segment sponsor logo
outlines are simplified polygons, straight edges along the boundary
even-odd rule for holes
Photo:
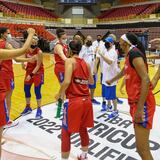
[[[88,80],[80,79],[82,78],[76,78],[75,76],[74,81],[75,83],[83,85],[88,85]]]

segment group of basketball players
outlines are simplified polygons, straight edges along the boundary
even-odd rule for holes
[[[5,36],[7,40],[7,38],[10,33],[7,30],[5,33],[3,28],[1,31],[2,32],[0,36],[1,36],[0,47],[0,60],[7,60],[23,55],[27,51],[30,46],[32,42],[33,37],[35,33],[35,30],[30,28],[28,30],[28,37],[22,48],[18,49],[13,49],[5,47],[7,46],[6,42],[4,38]],[[2,138],[3,127],[8,123],[9,119],[8,113],[7,110],[8,110],[6,101],[6,97],[8,89],[8,84],[4,81],[6,81],[5,77],[7,77],[5,73],[4,73],[2,68],[0,65],[0,143]],[[1,156],[1,144],[0,147],[0,159],[2,159]],[[3,35],[3,40],[2,38]]]
[[[143,160],[153,160],[149,147],[149,136],[155,109],[155,100],[152,91],[156,85],[160,77],[160,66],[151,83],[148,74],[148,70],[147,61],[144,48],[142,44],[138,39],[135,34],[131,33],[124,34],[120,39],[120,45],[125,55],[125,65],[121,71],[120,70],[117,64],[118,58],[115,46],[114,36],[110,35],[102,42],[100,36],[97,36],[97,43],[101,45],[92,44],[92,37],[88,35],[83,45],[83,41],[80,36],[76,35],[71,42],[67,45],[67,35],[63,29],[59,28],[57,31],[57,36],[58,40],[54,49],[55,66],[54,70],[61,86],[59,92],[56,96],[57,99],[69,99],[64,104],[62,127],[62,149],[62,160],[68,160],[71,146],[70,137],[72,133],[79,133],[81,138],[82,154],[77,158],[80,160],[88,160],[87,155],[89,144],[89,136],[87,131],[87,127],[93,127],[94,123],[92,103],[99,105],[100,103],[94,97],[94,91],[96,87],[97,66],[96,57],[100,60],[102,77],[102,94],[103,100],[102,107],[102,111],[106,111],[111,108],[111,99],[113,102],[114,110],[108,118],[112,118],[118,116],[116,89],[117,80],[124,76],[125,78],[126,89],[128,96],[128,100],[130,107],[130,111],[133,121],[136,140],[137,151]],[[28,65],[22,64],[26,71],[26,74],[24,82],[24,88],[26,100],[26,107],[22,113],[24,115],[31,112],[30,101],[31,96],[30,92],[31,86],[34,82],[37,102],[37,109],[36,118],[40,118],[42,116],[41,103],[41,86],[43,83],[43,76],[44,72],[42,60],[42,51],[37,47],[38,39],[34,29],[28,29],[28,36],[25,43],[21,49],[15,49],[7,42],[7,38],[10,38],[10,33],[9,29],[4,28],[0,30],[0,60],[1,58],[0,68],[0,141],[2,137],[3,126],[10,122],[7,111],[11,105],[11,97],[14,79],[11,59],[24,54],[24,56],[14,60],[21,62],[27,62]],[[105,100],[109,101],[107,106]],[[135,86],[132,88],[129,86]]]
[[[26,53],[23,56],[13,59],[17,62],[28,62],[27,63],[26,67],[23,63],[23,67],[26,71],[26,74],[24,82],[24,88],[26,100],[26,107],[22,113],[22,115],[24,115],[32,111],[30,107],[30,96],[31,98],[30,89],[33,82],[35,85],[35,92],[37,100],[38,107],[36,116],[37,118],[41,117],[42,112],[41,111],[40,106],[41,108],[41,94],[40,89],[41,91],[41,85],[43,82],[43,71],[42,56],[42,52],[37,46],[38,42],[38,38],[35,34],[34,36],[31,45]],[[8,110],[8,115],[10,115],[11,104],[11,100],[12,92],[14,88],[14,76],[12,64],[12,59],[8,60],[4,60],[0,62],[0,66],[1,70],[0,71],[3,76],[4,81],[6,88],[6,102]],[[0,28],[0,48],[11,49],[13,49],[12,45],[7,42],[12,38],[11,36],[9,28]],[[10,119],[8,116],[7,122],[7,126],[5,127],[9,127],[15,125]]]
[[[148,69],[147,60],[144,47],[135,34],[129,33],[122,35],[120,39],[120,46],[125,55],[125,64],[122,70],[120,72],[117,65],[117,55],[114,44],[114,39],[112,35],[106,38],[102,44],[94,49],[92,45],[92,37],[88,35],[83,45],[82,40],[77,34],[69,44],[69,54],[66,50],[66,32],[62,29],[57,29],[57,35],[59,40],[54,50],[55,62],[56,60],[55,68],[55,72],[60,83],[61,87],[58,94],[56,96],[57,99],[66,97],[69,101],[64,105],[64,109],[62,125],[62,160],[67,160],[69,156],[71,144],[70,137],[72,133],[79,133],[81,138],[82,154],[77,158],[80,160],[88,160],[87,155],[89,144],[89,138],[87,130],[87,127],[93,127],[93,114],[92,103],[99,104],[94,98],[94,92],[96,80],[96,74],[95,58],[96,56],[102,59],[102,90],[103,92],[102,97],[108,101],[113,100],[114,110],[111,117],[116,117],[118,113],[116,102],[116,81],[124,76],[128,98],[128,102],[130,106],[130,114],[131,114],[134,126],[135,135],[137,151],[142,159],[143,160],[153,160],[153,158],[149,146],[149,137],[152,126],[156,103],[152,90],[156,85],[160,77],[160,66],[151,83],[148,73]],[[102,111],[107,111],[105,103],[102,106]],[[100,42],[102,40],[98,39],[96,40]]]

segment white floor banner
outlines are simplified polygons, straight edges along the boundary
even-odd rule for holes
[[[57,107],[55,103],[44,106],[42,109],[43,111],[43,118],[38,120],[34,118],[36,110],[30,114],[23,117],[18,118],[19,124],[15,127],[5,130],[3,135],[5,142],[3,146],[3,153],[7,160],[25,160],[39,160],[37,159],[46,160],[60,160],[61,138],[60,139],[61,129],[61,120],[55,118]],[[129,113],[129,107],[126,99],[122,99],[124,104],[118,104],[119,113],[119,117],[112,119],[108,119],[108,114],[111,112],[101,112],[101,106],[97,105],[93,105],[94,111],[94,115],[95,125],[93,129],[89,129],[90,141],[90,149],[88,154],[89,160],[140,160],[135,147],[135,139],[133,127]],[[160,107],[157,106],[155,115],[154,120],[154,124],[153,129],[151,132],[150,140],[150,144],[151,150],[155,160],[160,160],[160,119],[159,121],[160,113]],[[72,144],[72,148],[70,156],[70,160],[76,160],[77,155],[81,152],[80,148],[81,148],[78,134],[73,134],[71,140]],[[101,98],[97,98],[97,100],[101,101]],[[16,158],[14,157],[16,154]]]

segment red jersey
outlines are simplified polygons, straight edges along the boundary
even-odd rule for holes
[[[132,67],[129,60],[129,56],[131,52],[131,50],[130,50],[126,58],[125,65],[125,73],[126,85],[126,89],[128,96],[128,100],[129,104],[132,104],[138,102],[138,101],[140,97],[141,85],[141,79],[139,75],[137,73],[133,66]],[[152,86],[150,85],[147,98],[146,101],[148,104],[149,105],[153,105],[154,101],[154,97],[152,91]],[[132,51],[133,52],[139,52],[142,56],[143,57],[142,53],[137,48],[133,48]],[[145,62],[147,69],[148,71],[148,67],[147,62]]]
[[[4,60],[0,62],[0,66],[2,74],[3,74],[3,78],[6,79],[14,79],[14,76],[12,63],[12,59],[10,60]],[[0,41],[0,48],[5,48],[6,46],[6,41]]]
[[[75,58],[76,62],[76,66],[74,71],[73,72],[71,82],[67,90],[66,91],[66,95],[67,99],[79,97],[88,97],[90,95],[89,91],[88,82],[89,76],[89,72],[88,67],[86,63],[83,59],[77,58]]]
[[[63,71],[64,73],[64,67],[65,63],[63,59],[57,54],[59,53],[54,53],[55,61],[56,62],[55,67],[59,69],[60,73],[61,72]],[[63,52],[66,57],[68,56],[68,46],[64,44],[60,43],[56,43],[59,44],[63,47]]]
[[[0,64],[0,95],[3,95],[1,94],[6,92],[6,89],[4,81],[4,77],[3,73],[1,69],[2,69]],[[0,41],[0,48],[3,49],[5,48],[6,44],[6,42],[4,41]],[[4,96],[0,96],[0,101],[4,99]]]
[[[0,72],[0,101],[4,100],[5,95],[6,91],[6,88],[4,82],[4,78],[3,80],[2,76]]]
[[[27,74],[31,74],[35,68],[37,64],[37,61],[33,61],[35,62],[28,62],[27,65],[26,70]],[[30,51],[26,52],[25,56],[27,57],[25,58],[30,58],[34,56],[35,55],[39,54],[40,48],[37,47],[37,48],[33,50],[33,52]],[[44,72],[43,63],[42,63],[37,73],[43,73]]]

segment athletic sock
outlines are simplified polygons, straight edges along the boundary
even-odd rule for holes
[[[86,158],[87,156],[88,151],[82,151],[81,156],[82,158]]]
[[[68,158],[63,158],[60,160],[68,160]]]

